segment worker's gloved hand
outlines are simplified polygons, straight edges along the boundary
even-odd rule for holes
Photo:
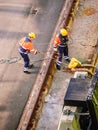
[[[42,53],[38,50],[36,50],[35,55],[39,53]]]
[[[58,51],[56,46],[55,48],[54,46],[54,51],[57,52]]]
[[[38,54],[37,49],[34,54],[36,54],[34,55]]]

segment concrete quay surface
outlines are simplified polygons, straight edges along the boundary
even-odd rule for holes
[[[42,0],[27,0],[29,1],[23,0],[13,0],[15,1],[8,0],[6,1],[0,0],[0,130],[16,130],[21,116],[28,98],[36,78],[41,66],[42,61],[39,60],[45,57],[44,56],[43,54],[34,55],[31,54],[29,55],[32,63],[34,64],[34,68],[31,70],[31,74],[29,75],[23,73],[23,62],[18,52],[18,40],[23,37],[27,35],[28,33],[32,31],[36,33],[36,38],[34,41],[35,48],[41,50],[45,54],[57,22],[62,8],[64,3],[64,0],[46,0],[48,1]],[[38,61],[40,62],[35,62]]]
[[[71,28],[70,35],[72,40],[72,44],[69,45],[69,56],[72,57],[76,58],[82,62],[85,62],[91,55],[97,51],[95,46],[97,42],[98,36],[98,0],[81,0],[78,10],[73,23],[72,26],[72,30]],[[57,130],[62,111],[62,109],[64,102],[64,98],[70,79],[71,78],[75,75],[73,74],[75,73],[63,72],[62,69],[59,71],[57,70],[54,76],[53,82],[51,86],[51,88],[46,98],[45,102],[39,122],[37,127],[36,130]],[[64,65],[64,63],[62,66],[63,69]]]

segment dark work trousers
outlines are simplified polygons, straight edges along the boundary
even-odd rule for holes
[[[68,52],[68,45],[60,45],[59,47],[58,45],[59,56],[57,64],[59,66],[61,66],[63,56],[64,54],[64,59],[67,61],[69,59]]]
[[[20,52],[20,54],[22,57],[24,61],[24,68],[28,68],[29,66],[29,62],[30,62],[28,54],[25,54]]]

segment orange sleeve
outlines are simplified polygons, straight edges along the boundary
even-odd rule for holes
[[[31,52],[31,53],[35,54],[37,50],[35,50],[33,45],[32,42],[24,42],[24,46],[23,44],[24,48],[25,48]]]
[[[34,46],[31,41],[30,43],[29,41],[28,45],[27,49],[28,47],[28,51],[29,49],[31,53],[35,54],[37,50],[35,50]]]
[[[53,44],[54,47],[58,47],[58,46],[61,42],[59,37],[57,35],[56,37]]]

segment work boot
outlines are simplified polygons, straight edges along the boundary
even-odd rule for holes
[[[31,69],[35,66],[32,64],[28,66],[28,69]]]
[[[27,67],[24,67],[23,72],[27,74],[30,74],[32,72],[29,72]]]
[[[59,71],[61,68],[57,63],[56,67]]]
[[[24,73],[29,74],[32,72],[26,71],[24,71]]]
[[[70,59],[68,59],[64,60],[68,63],[70,63]]]

